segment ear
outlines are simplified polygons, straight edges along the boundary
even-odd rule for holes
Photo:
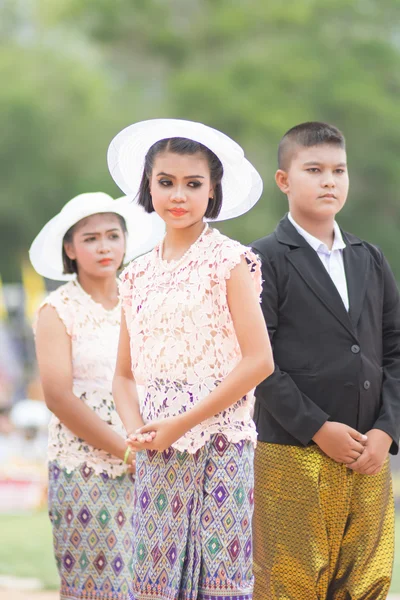
[[[211,184],[210,187],[208,197],[213,199],[215,194],[215,189],[213,184]]]
[[[67,242],[64,244],[64,248],[65,252],[69,259],[74,260],[76,260],[76,254],[73,243],[71,242]]]
[[[278,169],[275,174],[275,180],[278,187],[284,194],[288,194],[289,191],[288,174],[285,170]]]

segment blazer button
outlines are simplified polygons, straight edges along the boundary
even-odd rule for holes
[[[370,385],[370,381],[366,380],[363,385],[364,389],[367,390],[369,389],[371,384]]]
[[[352,353],[357,354],[360,352],[360,346],[358,345],[352,345],[351,348]]]

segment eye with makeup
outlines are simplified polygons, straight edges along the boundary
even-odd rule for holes
[[[157,180],[159,185],[162,187],[170,187],[174,184],[171,180],[167,179],[161,179]],[[196,180],[191,181],[187,182],[188,187],[194,188],[194,189],[198,188],[202,186],[202,183]]]

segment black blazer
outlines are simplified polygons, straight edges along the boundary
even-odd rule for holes
[[[260,442],[293,445],[309,445],[314,435],[326,420],[342,422],[364,433],[373,428],[380,428],[393,438],[391,453],[397,454],[400,434],[400,303],[398,289],[389,265],[380,250],[350,234],[342,232],[346,247],[343,251],[350,307],[347,311],[335,286],[317,254],[293,226],[286,215],[273,233],[253,243],[252,247],[261,259],[263,280],[262,307],[269,332],[275,360],[275,372],[256,388],[255,418]]]

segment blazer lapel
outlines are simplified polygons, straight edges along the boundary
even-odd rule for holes
[[[370,256],[368,251],[362,244],[361,240],[350,234],[342,232],[346,243],[346,247],[343,252],[344,263],[348,289],[350,310],[349,315],[353,326],[356,327],[361,313],[367,287],[368,283],[368,272],[370,260]]]
[[[291,246],[291,251],[285,255],[310,289],[345,328],[352,334],[354,334],[353,326],[350,316],[345,307],[339,293],[317,254],[297,231],[286,217],[280,223],[276,231],[277,237],[280,242]]]
[[[348,313],[338,292],[330,277],[317,254],[311,247],[306,248],[299,248],[288,253],[287,257],[308,286],[312,291],[326,307],[349,332],[353,334],[353,329]]]

